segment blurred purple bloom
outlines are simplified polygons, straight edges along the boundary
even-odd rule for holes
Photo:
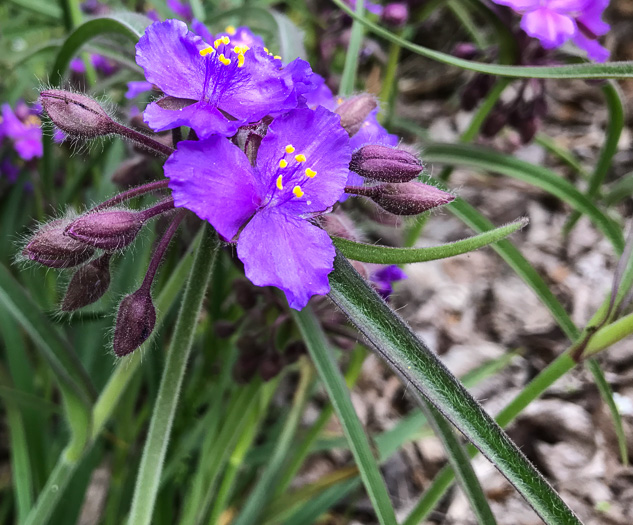
[[[0,179],[5,178],[12,184],[17,180],[20,170],[18,166],[13,163],[8,159],[5,159],[0,162]]]
[[[192,10],[190,6],[187,2],[181,2],[178,0],[167,0],[167,7],[177,16],[187,21],[191,21],[193,17]]]
[[[144,70],[147,80],[157,86],[168,96],[180,99],[178,107],[170,106],[169,99],[161,105],[161,101],[150,104],[144,112],[145,122],[156,131],[162,131],[184,125],[193,128],[201,139],[217,133],[227,136],[233,135],[241,125],[259,120],[265,116],[289,110],[298,107],[302,101],[302,94],[312,89],[312,73],[308,63],[298,58],[284,67],[279,57],[275,58],[261,47],[246,48],[232,45],[229,36],[220,37],[210,44],[188,30],[185,23],[177,20],[168,20],[161,23],[155,23],[148,27],[136,47],[136,61]]]
[[[41,157],[43,152],[41,122],[38,116],[30,113],[27,106],[23,102],[16,105],[17,113],[21,115],[21,120],[11,108],[9,104],[2,104],[2,120],[0,124],[0,138],[7,138],[12,141],[15,150],[21,158],[28,161],[34,158]]]
[[[84,63],[82,59],[78,57],[76,57],[71,60],[69,67],[72,72],[79,74],[84,74],[85,72],[85,67]]]
[[[364,0],[363,5],[365,10],[373,14],[377,15],[381,15],[383,11],[383,6],[369,0]],[[356,0],[344,0],[352,9],[356,10]]]
[[[609,4],[609,0],[492,0],[498,4],[507,6],[523,15],[520,26],[527,34],[540,40],[543,47],[550,49],[558,47],[570,39],[574,41],[577,46],[585,50],[591,59],[602,62],[608,59],[609,51],[597,42],[597,38],[609,32],[610,26],[601,20],[604,11]]]
[[[141,94],[152,90],[153,87],[152,83],[145,81],[131,81],[127,83],[127,90],[124,96],[128,99],[132,99]]]
[[[257,286],[276,286],[284,291],[290,306],[295,309],[303,309],[312,295],[329,293],[328,275],[332,271],[335,250],[327,233],[309,221],[328,210],[337,201],[344,189],[351,157],[347,133],[341,128],[339,116],[319,106],[315,111],[308,109],[296,109],[274,119],[259,147],[255,168],[241,150],[227,139],[216,135],[206,140],[179,142],[176,152],[165,163],[165,174],[168,178],[176,206],[188,208],[204,220],[208,220],[225,239],[232,240],[239,234],[236,253],[244,264],[246,276]]]
[[[90,63],[95,67],[95,69],[107,76],[113,74],[117,69],[116,64],[111,60],[101,55],[95,54],[90,54]],[[70,69],[75,73],[80,74],[84,74],[86,71],[85,65],[82,59],[77,56],[70,61]]]
[[[392,282],[407,279],[407,276],[402,269],[395,265],[391,265],[382,268],[370,274],[370,280],[376,290],[384,299],[388,299],[393,292]]]

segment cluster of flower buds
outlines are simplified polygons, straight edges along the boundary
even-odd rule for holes
[[[385,210],[395,215],[416,215],[451,202],[455,198],[453,194],[414,180],[419,175],[423,168],[417,157],[408,152],[401,149],[380,145],[368,145],[359,149],[353,154],[350,169],[365,179],[385,183],[357,186],[349,186],[344,190],[350,194],[368,197]]]
[[[110,263],[112,255],[125,249],[136,239],[141,229],[152,218],[173,211],[174,203],[170,196],[141,211],[119,207],[127,200],[166,189],[168,181],[162,180],[127,190],[102,203],[76,218],[56,219],[40,227],[28,241],[21,254],[25,259],[51,268],[62,269],[79,267],[71,278],[60,309],[71,312],[95,302],[105,294],[110,285]],[[46,90],[41,93],[42,106],[53,123],[67,134],[74,137],[92,138],[114,133],[130,138],[147,148],[165,154],[171,153],[172,149],[168,146],[114,121],[97,102],[84,95],[61,90]],[[120,304],[116,321],[113,344],[114,351],[117,356],[127,355],[141,345],[153,331],[156,315],[151,295],[151,286],[166,249],[184,215],[181,211],[175,217],[156,247],[143,282],[138,290],[124,298]]]

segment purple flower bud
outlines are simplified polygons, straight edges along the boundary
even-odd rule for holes
[[[139,185],[150,179],[153,174],[152,166],[150,162],[145,156],[138,155],[121,163],[111,177],[113,183],[120,187],[127,188]]]
[[[402,2],[397,2],[386,5],[383,10],[381,17],[382,21],[389,25],[396,27],[401,27],[405,25],[409,17],[409,12],[407,4]]]
[[[454,48],[452,53],[455,57],[467,60],[471,60],[475,58],[480,54],[479,50],[477,46],[469,42],[462,42],[457,44]]]
[[[423,169],[417,157],[406,151],[399,149],[381,145],[367,145],[354,152],[350,165],[351,170],[366,178],[379,181],[395,183],[408,182],[414,179]]]
[[[365,93],[344,101],[335,111],[341,118],[341,125],[348,133],[350,137],[357,133],[365,120],[369,115],[377,106],[377,102],[374,96],[367,93]]]
[[[286,364],[291,364],[295,362],[303,355],[307,353],[307,349],[305,345],[302,341],[296,341],[287,345],[283,353],[283,357]]]
[[[490,113],[482,125],[481,132],[484,137],[491,138],[497,135],[506,124],[508,120],[507,110],[504,108],[499,108]]]
[[[105,210],[86,214],[80,217],[67,226],[65,234],[70,237],[97,248],[109,251],[121,249],[127,246],[133,241],[143,225],[143,217],[142,213],[123,210]]]
[[[226,320],[219,320],[214,323],[214,330],[217,337],[223,339],[227,338],[234,334],[237,328],[237,324],[233,322]]]
[[[32,238],[22,252],[23,256],[42,265],[53,268],[69,268],[85,263],[94,255],[94,249],[84,243],[64,235],[64,231],[70,221],[64,219],[59,219],[44,225]]]
[[[359,240],[359,235],[352,220],[346,215],[339,213],[330,213],[321,217],[321,221],[324,228],[330,235],[344,238],[350,240],[355,241]]]
[[[447,204],[455,199],[454,195],[427,184],[416,182],[409,182],[400,184],[387,184],[369,187],[347,187],[345,192],[369,197],[386,211],[396,215],[416,215],[437,207]]]
[[[116,123],[110,118],[102,107],[94,100],[85,95],[62,90],[53,89],[42,91],[40,95],[40,100],[43,108],[53,123],[59,128],[70,135],[91,138],[108,134],[114,132],[117,127]]]
[[[539,128],[540,120],[535,116],[531,116],[523,121],[517,128],[521,139],[522,144],[526,144],[530,143],[536,134]]]
[[[119,306],[115,327],[113,346],[114,351],[117,357],[121,357],[129,354],[139,347],[145,342],[152,332],[154,328],[156,319],[156,313],[148,287],[142,287],[135,292],[125,297],[121,302]]]
[[[264,381],[269,381],[278,375],[282,370],[284,366],[284,361],[280,353],[274,350],[266,353],[263,357],[259,365],[259,373]]]
[[[473,110],[482,98],[483,98],[487,95],[494,84],[495,80],[494,76],[483,74],[476,74],[473,78],[466,86],[461,97],[461,105],[462,109],[469,111]]]
[[[78,269],[73,276],[68,286],[67,291],[61,306],[62,311],[70,312],[81,308],[93,303],[102,297],[109,287],[110,283],[110,275],[109,266],[111,254],[107,253],[92,261]]]

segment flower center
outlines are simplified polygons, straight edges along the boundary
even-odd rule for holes
[[[268,204],[280,205],[292,199],[302,199],[306,194],[303,188],[305,184],[316,177],[317,171],[310,167],[306,167],[307,157],[304,153],[295,153],[296,149],[292,144],[288,144],[284,149],[278,164],[278,168],[273,176],[275,183],[271,191]],[[306,204],[310,204],[309,200]]]

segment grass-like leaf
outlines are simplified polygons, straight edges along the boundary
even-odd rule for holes
[[[538,514],[547,522],[561,524],[580,524],[579,520],[559,496],[502,430],[395,312],[377,295],[342,256],[338,255],[335,260],[335,268],[330,277],[331,292],[330,297],[349,318],[384,359],[407,383],[430,402],[466,436],[499,470],[515,487]]]
[[[509,66],[483,63],[461,59],[449,54],[437,51],[406,41],[380,26],[357,14],[341,0],[332,0],[337,6],[355,20],[359,21],[369,30],[375,34],[389,41],[394,42],[411,51],[427,58],[443,63],[464,69],[504,77],[527,78],[562,79],[578,78],[583,79],[596,78],[600,79],[615,78],[633,78],[633,61],[598,63],[584,63],[559,66]]]
[[[343,255],[351,259],[367,263],[388,264],[405,264],[430,261],[446,258],[470,252],[499,241],[527,225],[528,220],[524,218],[507,225],[480,234],[469,238],[436,247],[416,248],[397,248],[356,242],[338,237],[333,237],[333,242]]]
[[[559,198],[577,210],[587,215],[590,219],[605,235],[611,242],[618,253],[622,252],[624,245],[624,240],[620,226],[594,205],[592,201],[579,191],[571,184],[550,170],[495,151],[467,144],[449,144],[431,143],[425,145],[424,152],[425,160],[432,163],[457,164],[493,173],[497,173],[518,179],[540,188]]]
[[[348,441],[361,475],[366,490],[381,524],[397,524],[396,520],[386,487],[366,434],[352,404],[347,386],[328,345],[324,334],[316,318],[308,307],[299,312],[292,311],[294,319],[300,330],[319,375],[327,391]]]

